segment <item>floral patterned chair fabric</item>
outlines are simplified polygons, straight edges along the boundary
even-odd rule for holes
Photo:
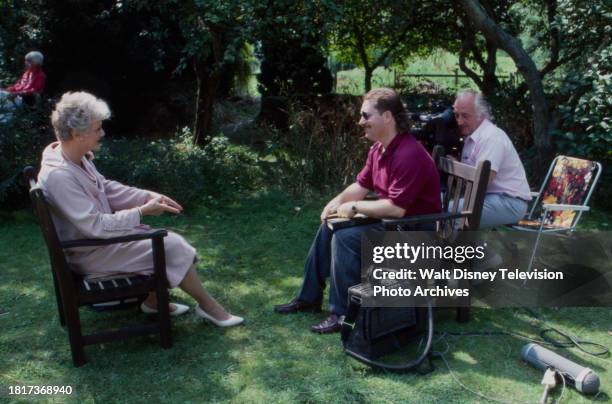
[[[552,230],[573,229],[577,223],[582,211],[587,209],[544,209],[548,205],[562,205],[568,208],[572,206],[587,206],[588,200],[601,171],[601,163],[565,156],[558,156],[553,162],[539,194],[527,219],[519,222],[519,227],[541,227]],[[540,214],[539,218],[534,217],[536,212]]]
[[[566,156],[558,156],[552,163],[544,182],[534,202],[531,210],[527,218],[516,225],[511,226],[514,230],[537,232],[536,238],[529,262],[528,271],[531,270],[542,234],[550,232],[560,232],[571,233],[576,226],[583,212],[589,210],[588,203],[601,173],[602,168],[600,163]]]

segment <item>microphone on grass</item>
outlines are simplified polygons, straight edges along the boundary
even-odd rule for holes
[[[541,370],[545,371],[549,368],[553,368],[560,373],[580,392],[586,394],[595,394],[599,391],[600,381],[598,376],[593,370],[579,365],[569,360],[546,348],[534,343],[529,343],[522,348],[521,355],[522,359],[537,368]]]

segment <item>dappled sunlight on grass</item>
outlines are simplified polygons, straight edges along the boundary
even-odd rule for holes
[[[453,358],[466,364],[475,365],[479,362],[467,352],[463,351],[459,351],[454,353]]]
[[[0,386],[23,384],[71,385],[76,389],[71,400],[80,402],[145,401],[190,402],[213,401],[255,402],[474,402],[479,398],[459,388],[440,360],[435,360],[436,372],[423,376],[415,374],[390,374],[373,370],[344,355],[338,334],[317,336],[309,331],[310,326],[324,319],[327,313],[284,315],[273,314],[272,305],[290,301],[301,285],[304,259],[316,230],[322,200],[303,205],[299,216],[294,214],[292,201],[280,195],[265,195],[222,207],[200,207],[178,217],[159,217],[149,220],[152,227],[167,227],[185,236],[199,252],[198,272],[207,289],[232,312],[245,317],[246,325],[228,329],[219,328],[196,317],[193,311],[195,301],[180,290],[172,290],[172,300],[190,305],[191,312],[173,320],[173,349],[161,350],[156,335],[121,342],[86,347],[89,364],[78,369],[72,367],[67,335],[59,324],[46,248],[32,219],[23,218],[4,227],[0,235],[0,307],[8,311],[0,320]],[[512,397],[517,401],[535,401],[541,395],[541,373],[520,361],[520,349],[527,342],[511,337],[447,336],[450,350],[446,357],[456,375],[470,387],[495,397]],[[510,330],[536,337],[543,324],[555,326],[595,342],[609,343],[609,309],[539,309],[537,321],[525,311],[514,309],[474,309],[472,320],[466,324],[455,323],[453,310],[436,311],[436,331],[493,331]],[[81,311],[82,321],[87,331],[148,319],[136,309],[98,314],[83,307]],[[609,361],[590,357],[571,351],[572,358],[598,372],[604,387],[612,383]],[[565,391],[567,402],[586,402],[577,392]],[[412,348],[395,356],[394,360],[409,360]],[[442,352],[446,347],[441,339],[434,348]]]

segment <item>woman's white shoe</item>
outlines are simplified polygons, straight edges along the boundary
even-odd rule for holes
[[[229,327],[238,325],[244,322],[244,318],[230,314],[229,318],[225,320],[218,320],[213,317],[200,308],[198,304],[195,308],[195,312],[197,316],[201,318],[209,321],[219,327]]]
[[[189,307],[186,305],[175,303],[170,303],[175,306],[174,310],[170,311],[170,316],[176,317],[181,315],[189,311]],[[150,314],[157,314],[158,312],[157,308],[152,308],[148,306],[143,302],[140,307],[140,308],[143,313]]]

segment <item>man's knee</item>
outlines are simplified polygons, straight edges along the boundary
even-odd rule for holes
[[[527,203],[519,199],[504,195],[494,194],[487,194],[484,201],[482,214],[480,223],[480,227],[483,228],[516,223],[523,218],[527,210]]]

